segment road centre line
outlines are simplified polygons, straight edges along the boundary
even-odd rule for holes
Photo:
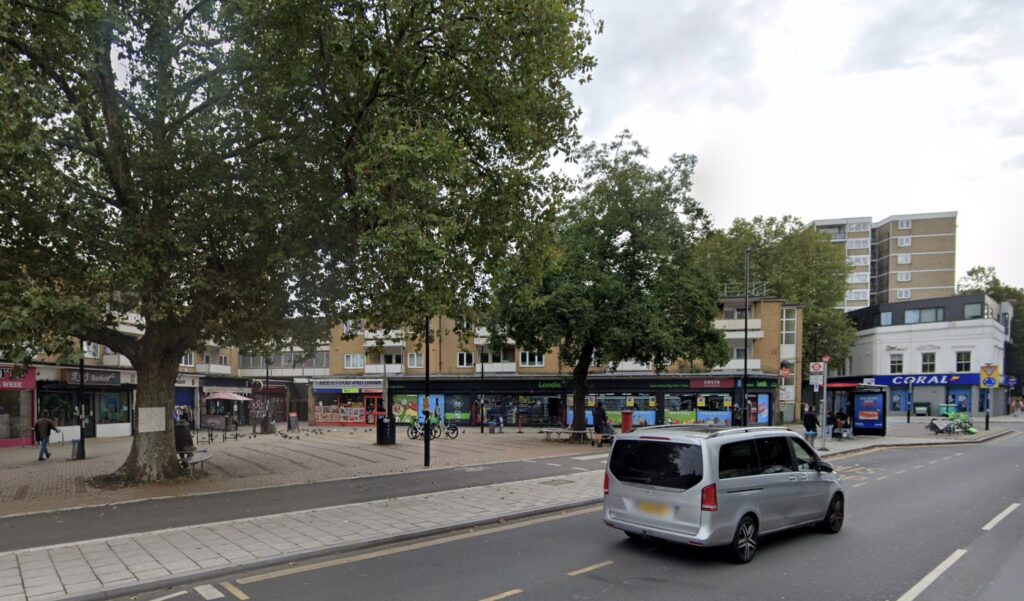
[[[522,593],[524,591],[521,589],[513,589],[503,593],[482,599],[479,601],[496,601],[514,596]]]
[[[937,579],[968,551],[961,549],[957,549],[948,557],[899,598],[897,601],[912,601],[932,583]]]
[[[602,510],[602,506],[595,506],[510,523],[490,528],[485,528],[467,531],[439,538],[334,559],[282,569],[237,579],[236,583],[244,585],[307,572],[354,563],[358,562],[436,546],[486,535],[508,531],[534,525],[591,513]]]
[[[567,575],[570,576],[576,576],[596,570],[605,567],[614,563],[611,559],[607,561],[601,562],[593,565],[576,570],[568,572]]]
[[[234,596],[241,601],[245,601],[251,598],[243,592],[238,588],[229,582],[221,582],[220,586],[226,590]]]
[[[582,456],[575,456],[571,458],[574,460],[578,460],[583,461],[597,459],[603,459],[607,458],[607,453],[600,453],[598,454],[594,454]]]
[[[1002,520],[1015,510],[1020,507],[1020,503],[1013,503],[1004,510],[985,525],[982,528],[983,531],[990,531]]]

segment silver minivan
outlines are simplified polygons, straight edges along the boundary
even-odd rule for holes
[[[831,465],[820,458],[798,433],[776,427],[713,429],[682,426],[660,426],[641,429],[616,437],[605,473],[604,523],[622,530],[633,539],[650,537],[697,546],[728,546],[729,555],[739,563],[749,562],[757,552],[759,535],[812,524],[827,533],[839,533],[843,523],[845,506],[841,482]]]

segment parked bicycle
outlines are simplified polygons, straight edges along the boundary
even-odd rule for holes
[[[418,439],[424,435],[424,426],[418,422],[414,422],[410,423],[407,429],[407,435],[410,439],[414,440]],[[431,440],[439,438],[441,434],[440,427],[436,424],[430,424],[431,434]]]

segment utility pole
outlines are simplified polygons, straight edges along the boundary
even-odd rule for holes
[[[430,442],[432,431],[430,420],[430,356],[430,317],[428,316],[425,321],[425,341],[424,364],[425,371],[424,390],[424,440],[424,467],[430,467]]]
[[[744,343],[743,366],[743,375],[741,391],[741,425],[746,426],[748,421],[747,393],[748,363],[748,357],[749,351],[748,344],[749,300],[749,263],[750,247],[744,248]]]

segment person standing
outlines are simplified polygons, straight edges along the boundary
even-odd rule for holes
[[[808,441],[813,441],[813,439],[816,435],[819,425],[818,417],[812,404],[803,415],[803,423],[805,430],[805,436]]]
[[[61,432],[49,418],[49,412],[44,410],[41,416],[34,424],[34,432],[39,445],[39,455],[38,460],[42,461],[49,458],[51,454],[48,450],[48,445],[49,437],[51,432]]]
[[[596,443],[597,441],[597,448],[603,446],[604,434],[606,430],[607,420],[607,415],[603,407],[603,403],[598,401],[593,412],[593,421]]]

